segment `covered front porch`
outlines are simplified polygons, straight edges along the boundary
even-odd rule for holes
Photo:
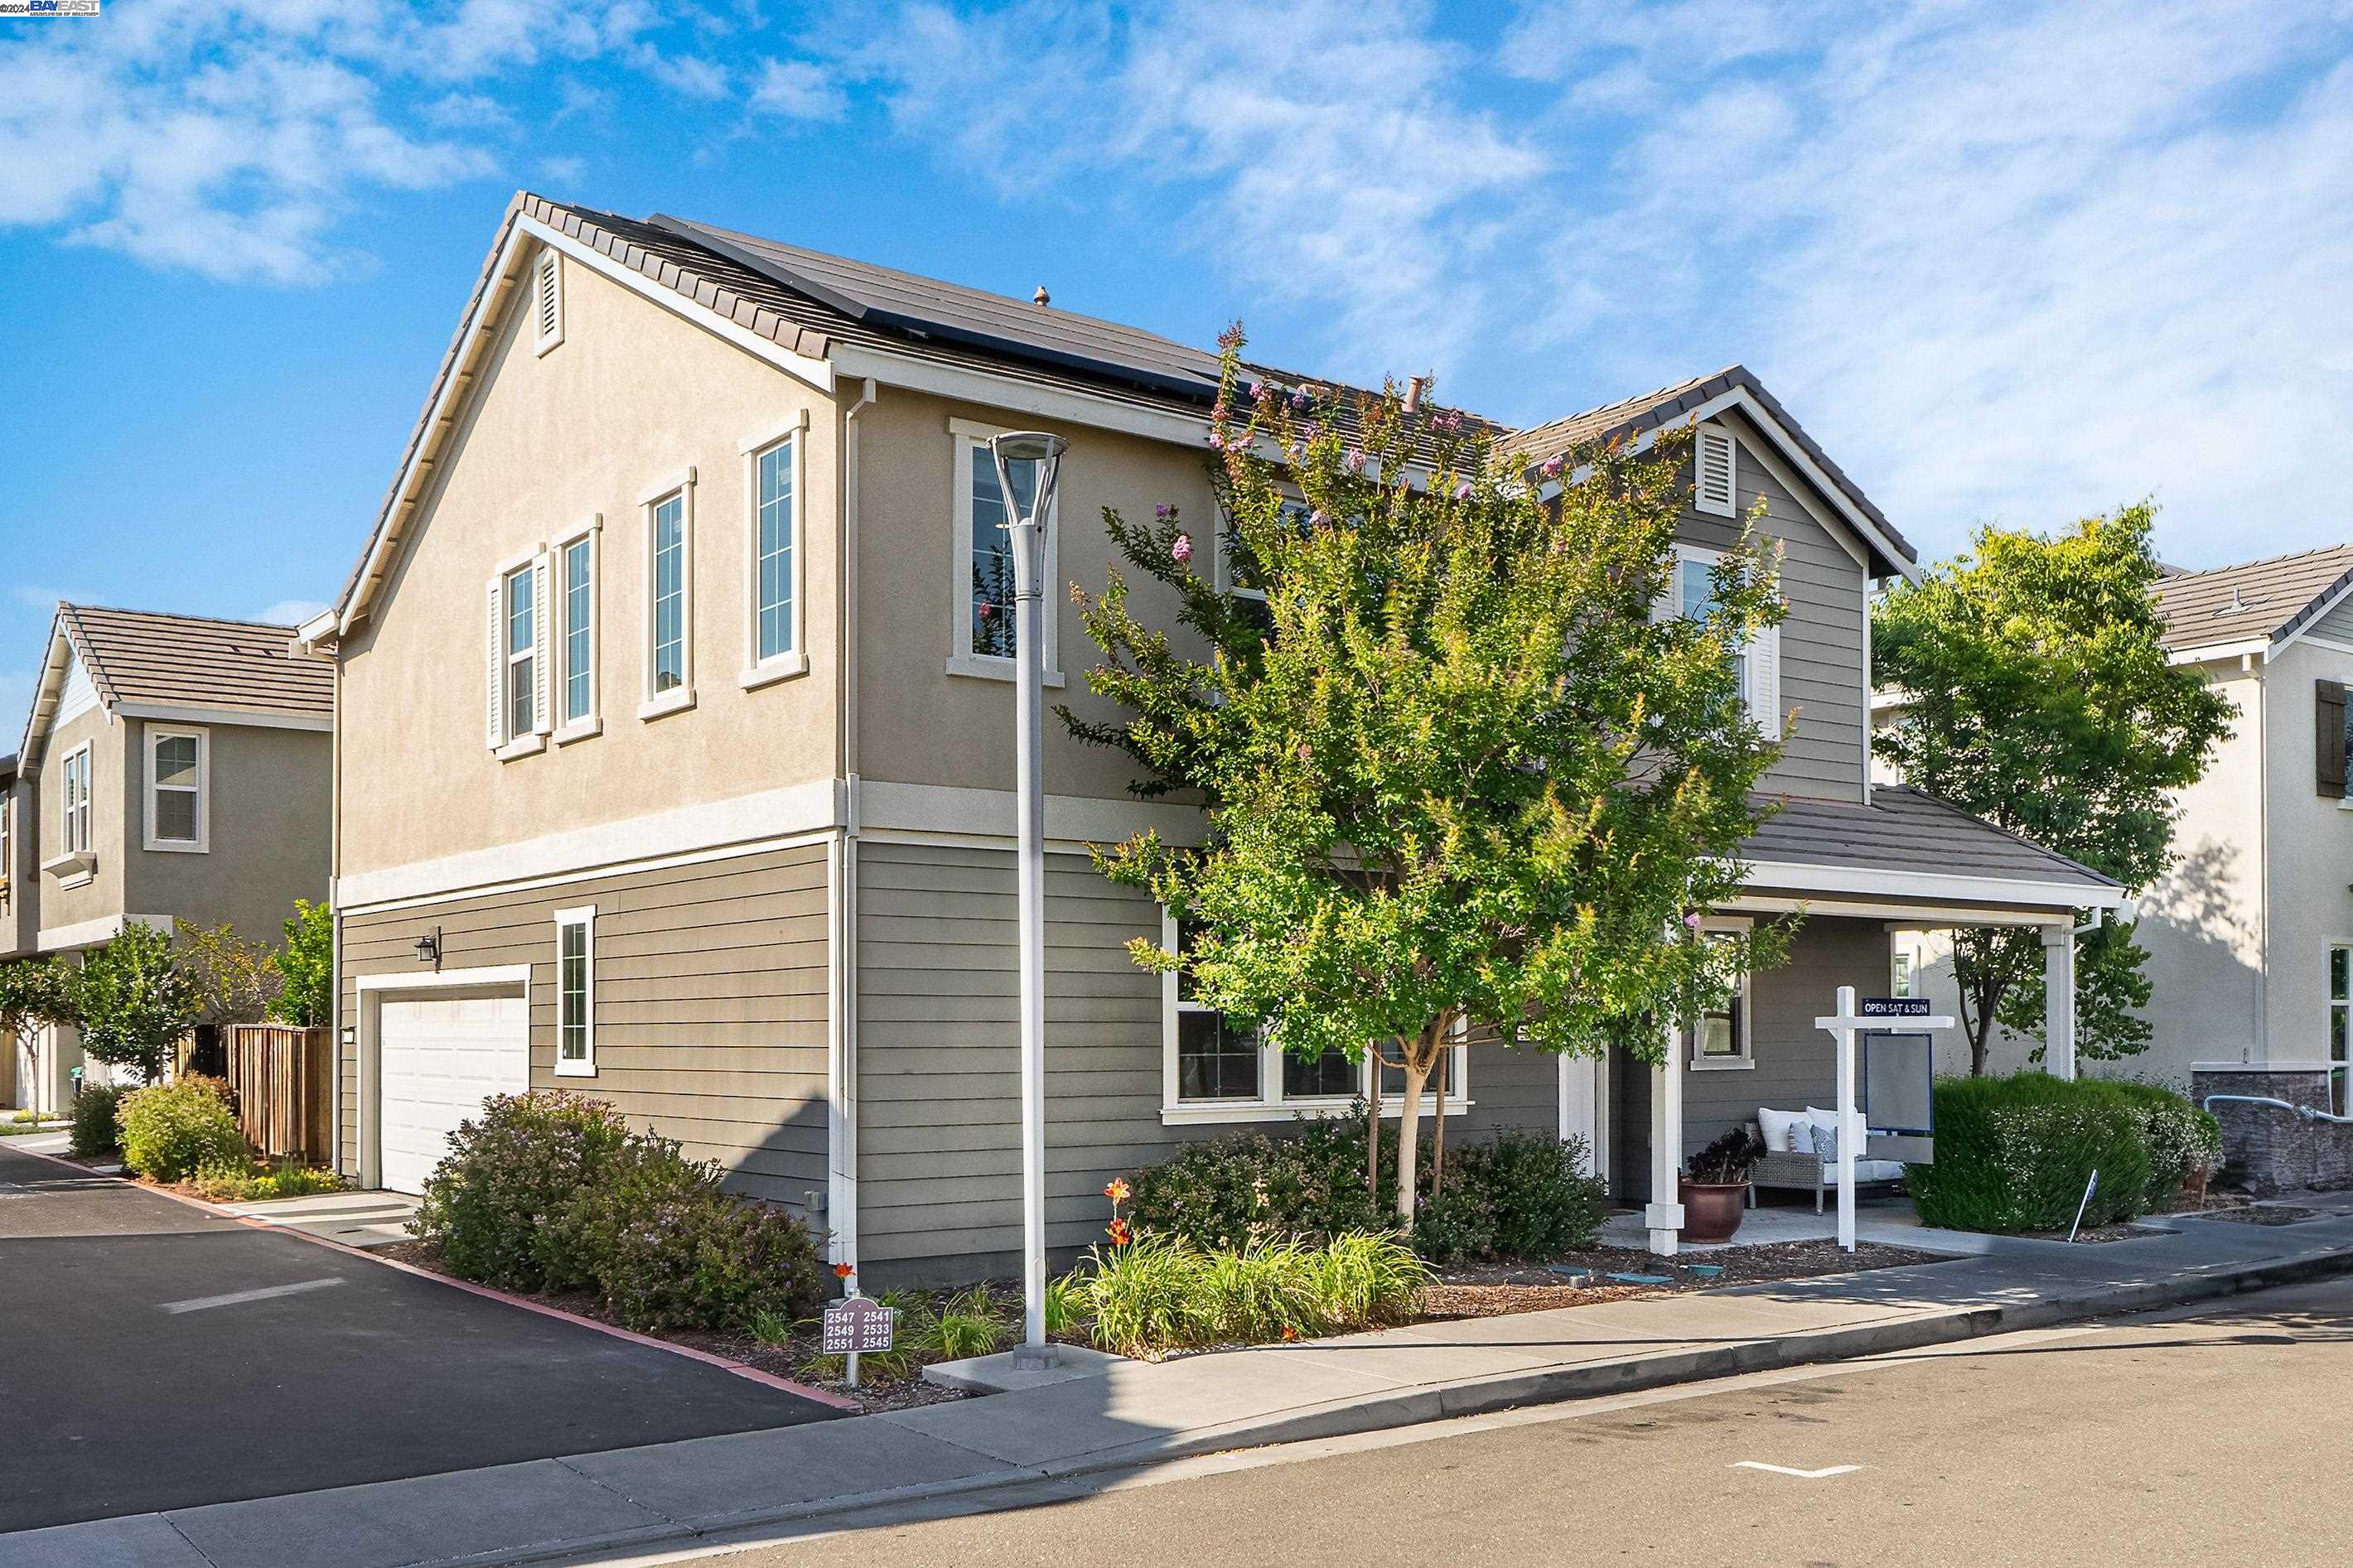
[[[1677,1251],[1685,1220],[1677,1184],[1686,1158],[1730,1130],[1760,1121],[1760,1112],[1840,1112],[1837,1041],[1815,1021],[1833,1012],[1841,987],[1865,998],[1902,994],[1894,962],[1898,933],[1995,925],[2033,928],[2042,934],[2047,986],[2047,1068],[2061,1077],[2074,1076],[2074,952],[2078,926],[2123,903],[2124,890],[2098,874],[1907,788],[1880,786],[1867,804],[1790,801],[1746,846],[1746,882],[1742,897],[1710,913],[1706,923],[1722,927],[1794,921],[1788,963],[1751,974],[1727,1009],[1668,1035],[1656,1065],[1625,1047],[1565,1068],[1563,1125],[1587,1136],[1617,1204],[1640,1210],[1650,1250],[1666,1256]],[[1871,1134],[1854,1152],[1859,1160],[1892,1162],[1861,1175],[1891,1174],[1893,1162],[1921,1157],[1922,1141]],[[1825,1173],[1825,1218],[1835,1213],[1835,1166]]]

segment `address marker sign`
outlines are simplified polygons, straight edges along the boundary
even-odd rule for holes
[[[881,1353],[892,1350],[896,1310],[861,1294],[827,1307],[822,1313],[822,1352],[828,1354]]]
[[[1868,997],[1859,1000],[1858,1016],[1867,1018],[1924,1018],[1931,1016],[1931,999],[1926,997]]]

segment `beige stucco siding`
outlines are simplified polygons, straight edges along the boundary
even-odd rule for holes
[[[0,956],[21,956],[33,951],[37,934],[40,887],[39,861],[41,858],[37,780],[18,776],[0,789],[0,810],[7,811],[7,856],[0,872],[5,879],[5,890],[0,892]]]
[[[43,873],[38,912],[43,930],[62,930],[124,913],[126,825],[137,822],[143,785],[128,766],[134,755],[126,745],[125,724],[111,721],[103,709],[90,709],[55,727],[44,742],[38,776],[40,861],[47,862],[64,853],[63,778],[65,759],[87,742],[91,752],[91,847],[97,857],[94,878],[78,886],[67,886],[53,875]],[[163,914],[170,911],[142,910],[141,914]]]
[[[2263,992],[2264,1042],[2254,1059],[2278,1063],[2322,1061],[2328,1057],[2327,950],[2353,942],[2353,808],[2316,790],[2315,685],[2321,679],[2353,685],[2353,655],[2299,642],[2266,667],[2263,681],[2270,766],[2264,784],[2268,801],[2265,921],[2269,963]],[[2236,1053],[2200,1053],[2196,1060],[2234,1060]]]
[[[826,1187],[828,1051],[827,849],[812,845],[345,918],[343,1016],[360,1018],[357,976],[418,973],[414,944],[421,934],[441,928],[445,970],[530,964],[530,1047],[533,1086],[567,1089],[613,1102],[637,1124],[682,1141],[690,1156],[720,1161],[735,1188],[794,1206]],[[595,907],[595,1077],[555,1077],[555,911],[586,906]],[[342,1070],[342,1143],[345,1169],[357,1168],[362,1085],[357,1057],[346,1051]]]
[[[325,732],[221,724],[206,725],[208,849],[202,853],[148,849],[144,838],[146,721],[124,721],[132,738],[132,797],[125,866],[124,904],[128,910],[210,924],[229,923],[247,939],[276,946],[297,898],[322,902],[327,896],[330,869],[330,736]]]
[[[1764,441],[1750,426],[1726,419],[1741,439],[1736,478],[1741,517],[1728,520],[1687,509],[1677,536],[1709,548],[1724,549],[1736,541],[1760,497],[1765,508],[1759,528],[1784,549],[1780,586],[1788,612],[1779,628],[1779,706],[1784,716],[1796,712],[1782,757],[1763,781],[1768,790],[1826,799],[1862,799],[1866,752],[1863,661],[1866,573],[1862,563],[1797,498],[1778,465],[1766,461]]]
[[[539,355],[521,311],[512,311],[374,612],[344,646],[340,722],[344,728],[342,875],[360,874],[836,774],[837,419],[829,398],[677,315],[576,265],[565,265],[564,342]],[[487,586],[501,566],[601,515],[595,604],[599,734],[503,763],[487,747]],[[743,443],[773,435],[805,416],[800,558],[795,565],[809,674],[746,691],[752,523]],[[692,709],[644,721],[647,500],[694,470],[690,560]]]
[[[860,845],[858,918],[860,1262],[890,1268],[930,1265],[933,1274],[1003,1272],[1018,1267],[1019,1114],[1013,862],[1008,852],[868,840]],[[1047,859],[1048,1246],[1064,1251],[1099,1240],[1109,1211],[1102,1192],[1109,1179],[1166,1157],[1181,1142],[1234,1131],[1237,1124],[1163,1125],[1164,1047],[1160,978],[1137,967],[1124,948],[1132,937],[1160,938],[1160,911],[1146,895],[1108,883],[1082,856],[1056,854]],[[1550,1134],[1557,1126],[1557,1065],[1537,1053],[1476,1046],[1470,1070],[1472,1109],[1451,1126],[1457,1138],[1512,1126]]]

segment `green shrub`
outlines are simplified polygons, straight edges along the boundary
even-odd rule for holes
[[[2063,1231],[2073,1223],[2089,1177],[2097,1169],[2100,1187],[2083,1215],[2085,1225],[2107,1224],[2146,1212],[2151,1165],[2141,1117],[2108,1084],[2063,1080],[2043,1073],[2024,1073],[2007,1078],[1945,1079],[1935,1087],[1936,1158],[1934,1163],[1907,1166],[1907,1181],[1923,1223],[1948,1228],[2004,1234]]]
[[[747,1332],[763,1311],[808,1315],[823,1302],[824,1265],[807,1228],[784,1211],[718,1191],[715,1185],[700,1193],[672,1196],[629,1215],[614,1238],[602,1286],[605,1302],[622,1326],[642,1331],[688,1328]]]
[[[1367,1181],[1366,1109],[1360,1104],[1348,1116],[1300,1121],[1284,1134],[1238,1133],[1190,1144],[1168,1161],[1136,1174],[1130,1215],[1138,1231],[1181,1238],[1199,1250],[1242,1252],[1254,1244],[1295,1237],[1310,1240],[1392,1228],[1394,1129],[1383,1129],[1377,1199]],[[1436,1167],[1434,1140],[1423,1138],[1419,1157],[1420,1193],[1414,1237],[1416,1247],[1434,1262],[1490,1256],[1546,1258],[1590,1242],[1606,1208],[1601,1182],[1581,1174],[1582,1142],[1505,1131],[1487,1140],[1461,1142],[1448,1147],[1442,1192],[1431,1197]]]
[[[9,1119],[12,1123],[22,1125],[37,1124],[40,1119],[39,1112],[31,1109],[19,1109],[13,1113]]]
[[[248,1161],[251,1155],[227,1101],[214,1080],[191,1078],[137,1089],[123,1095],[116,1111],[123,1163],[132,1173],[161,1183],[185,1180],[207,1163],[237,1164]]]
[[[125,1089],[111,1085],[85,1086],[73,1100],[69,1150],[77,1157],[96,1158],[116,1152],[121,1148],[118,1118]]]
[[[603,1171],[630,1136],[624,1118],[606,1103],[556,1090],[493,1097],[449,1138],[449,1151],[428,1177],[410,1232],[437,1247],[447,1268],[462,1278],[510,1289],[579,1289],[596,1283],[581,1236],[585,1207],[598,1191]]]
[[[2221,1135],[2218,1120],[2178,1092],[2159,1085],[2131,1079],[2090,1079],[2098,1091],[2116,1099],[2138,1123],[2148,1156],[2149,1167],[2145,1203],[2146,1210],[2160,1210],[2173,1204],[2192,1172],[2218,1170],[2221,1163]]]
[[[1411,1315],[1419,1290],[1432,1279],[1427,1265],[1393,1233],[1349,1232],[1319,1244],[1282,1239],[1251,1241],[1238,1248],[1199,1249],[1182,1239],[1145,1232],[1128,1246],[1091,1251],[1068,1280],[1074,1305],[1089,1321],[1095,1344],[1124,1354],[1145,1355],[1187,1346],[1308,1337],[1402,1321]]]

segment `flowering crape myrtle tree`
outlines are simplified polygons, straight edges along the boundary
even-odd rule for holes
[[[1698,940],[1698,912],[1736,892],[1739,845],[1762,815],[1748,795],[1777,747],[1746,716],[1731,655],[1739,638],[1778,617],[1774,554],[1753,537],[1723,559],[1707,612],[1694,619],[1653,615],[1670,577],[1689,437],[1678,432],[1643,453],[1611,446],[1527,468],[1451,412],[1407,413],[1393,392],[1351,408],[1265,385],[1243,392],[1238,331],[1229,333],[1210,469],[1226,524],[1229,577],[1263,592],[1263,603],[1219,589],[1208,544],[1170,508],[1145,524],[1105,510],[1110,533],[1131,565],[1176,591],[1181,629],[1142,625],[1116,568],[1101,596],[1077,595],[1103,658],[1089,684],[1127,711],[1111,724],[1062,716],[1080,736],[1124,750],[1146,770],[1138,793],[1191,792],[1207,808],[1203,845],[1175,847],[1146,832],[1098,857],[1113,880],[1149,889],[1185,918],[1185,951],[1133,942],[1136,962],[1162,973],[1182,966],[1202,1003],[1261,1024],[1282,1052],[1310,1061],[1335,1049],[1354,1062],[1385,1041],[1405,1079],[1397,1154],[1398,1215],[1412,1218],[1422,1089],[1461,1027],[1492,1028],[1514,1046],[1596,1054],[1614,1040],[1655,1062],[1666,1026],[1722,997],[1747,965],[1776,961],[1784,938],[1770,930],[1723,942]]]

